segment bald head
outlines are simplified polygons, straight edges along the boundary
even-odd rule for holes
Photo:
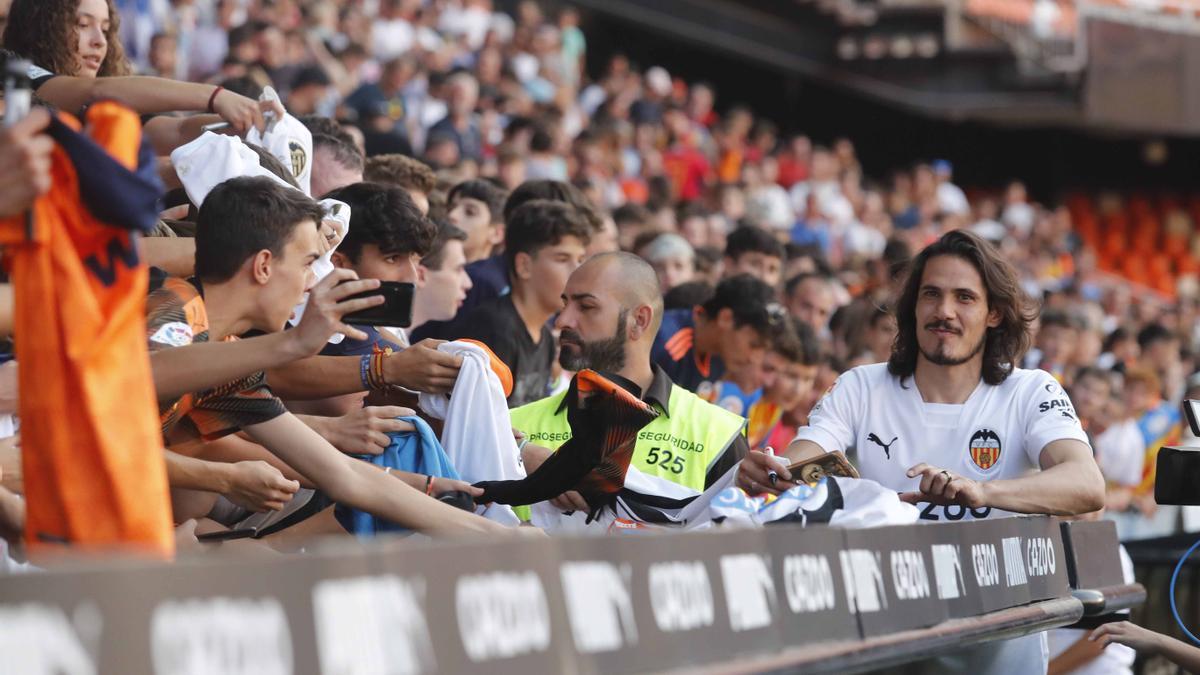
[[[662,320],[663,304],[656,274],[648,263],[631,254],[618,252],[596,255],[577,269],[567,281],[563,296],[563,308],[555,321],[560,333],[560,364],[567,370],[575,371],[585,368],[618,373],[648,387],[650,356],[654,340]]]
[[[633,254],[625,252],[609,252],[595,255],[578,268],[575,274],[586,273],[595,280],[597,288],[603,288],[613,293],[622,307],[627,310],[640,305],[648,305],[652,308],[654,319],[653,330],[656,331],[661,323],[664,307],[658,277],[653,267],[643,259]]]

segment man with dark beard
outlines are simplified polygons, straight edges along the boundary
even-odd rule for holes
[[[661,494],[675,499],[701,493],[740,461],[748,453],[744,419],[707,402],[673,383],[659,367],[651,363],[650,353],[663,316],[663,302],[655,270],[643,260],[629,253],[604,253],[591,258],[569,277],[563,295],[564,306],[555,323],[560,332],[560,365],[569,372],[590,369],[624,378],[640,397],[663,413],[639,433],[630,465],[661,486]],[[572,437],[566,414],[568,398],[577,394],[570,390],[511,410],[512,425],[528,439],[521,452],[526,471],[532,473],[552,452]],[[550,502],[565,511],[588,509],[580,495],[569,491]]]
[[[842,374],[810,412],[809,421],[779,459],[752,452],[739,468],[737,483],[753,493],[782,491],[793,485],[786,463],[853,448],[860,476],[901,492],[900,499],[919,506],[921,520],[952,521],[1001,518],[1019,513],[1073,515],[1096,511],[1104,506],[1105,483],[1069,397],[1049,372],[1016,368],[1030,343],[1029,326],[1037,311],[1023,292],[1015,269],[992,244],[967,231],[951,231],[915,256],[894,306],[898,330],[888,362],[857,367]],[[976,675],[1047,672],[1044,633],[964,648],[895,672],[969,673]]]

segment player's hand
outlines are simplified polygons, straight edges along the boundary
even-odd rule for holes
[[[1163,640],[1162,635],[1127,621],[1106,623],[1095,629],[1087,638],[1091,641],[1099,641],[1102,647],[1106,647],[1115,642],[1132,648],[1140,654],[1144,653],[1148,655],[1155,654],[1161,651]]]
[[[591,508],[583,497],[576,491],[571,490],[564,493],[548,501],[555,507],[564,512],[571,512],[576,511],[589,512]]]
[[[399,352],[388,355],[384,360],[385,378],[387,382],[415,391],[431,393],[449,393],[453,388],[462,364],[462,357],[438,351],[437,347],[445,341],[425,339]]]
[[[51,188],[51,158],[55,143],[43,133],[51,119],[46,109],[34,107],[25,118],[11,127],[0,130],[0,216],[5,218],[15,216],[28,210],[36,198],[46,193]]]
[[[763,452],[750,451],[739,465],[736,479],[736,485],[752,495],[764,493],[778,494],[797,485],[792,480],[792,476],[783,460]],[[777,475],[777,479],[773,485],[768,473],[773,470]]]
[[[293,330],[287,332],[298,344],[304,356],[316,354],[323,348],[329,338],[337,332],[358,340],[365,340],[367,335],[343,322],[345,315],[382,304],[386,301],[382,295],[374,295],[364,298],[346,300],[349,296],[379,288],[380,281],[376,279],[359,280],[353,271],[341,268],[330,273],[310,290],[306,306],[301,320]]]
[[[955,504],[974,509],[987,506],[983,483],[957,475],[947,470],[922,463],[909,469],[906,475],[910,478],[921,478],[919,491],[902,493],[898,496],[903,501],[914,504],[924,502],[940,505],[950,505]]]
[[[258,512],[270,510],[281,510],[299,488],[299,482],[286,479],[277,468],[261,460],[252,460],[233,463],[228,490],[223,494],[231,501],[239,506]]]
[[[354,455],[381,455],[391,442],[390,432],[414,431],[413,424],[396,418],[415,415],[412,409],[396,406],[367,406],[353,411],[340,417],[330,419],[325,438],[336,448],[344,453]]]

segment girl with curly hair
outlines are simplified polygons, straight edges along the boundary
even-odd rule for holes
[[[3,48],[32,62],[30,76],[38,96],[52,105],[74,113],[94,101],[108,99],[117,100],[144,114],[178,111],[206,111],[213,114],[186,118],[156,117],[146,122],[145,131],[159,153],[164,154],[200,135],[202,126],[223,119],[240,133],[264,126],[263,111],[271,108],[281,115],[281,110],[216,86],[151,77],[129,76],[131,69],[118,36],[120,18],[112,0],[13,0],[3,35]]]

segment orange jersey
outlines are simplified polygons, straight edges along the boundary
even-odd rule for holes
[[[156,399],[145,340],[144,309],[149,273],[139,258],[135,231],[153,226],[161,188],[154,174],[153,158],[142,151],[141,125],[137,114],[110,101],[92,105],[87,116],[89,137],[78,132],[79,122],[63,114],[51,122],[50,135],[58,142],[53,154],[52,189],[34,204],[31,238],[23,216],[0,221],[0,232],[15,294],[15,331],[26,507],[26,540],[32,549],[62,543],[91,548],[136,547],[165,557],[173,554],[174,546],[167,478],[156,412]]]

